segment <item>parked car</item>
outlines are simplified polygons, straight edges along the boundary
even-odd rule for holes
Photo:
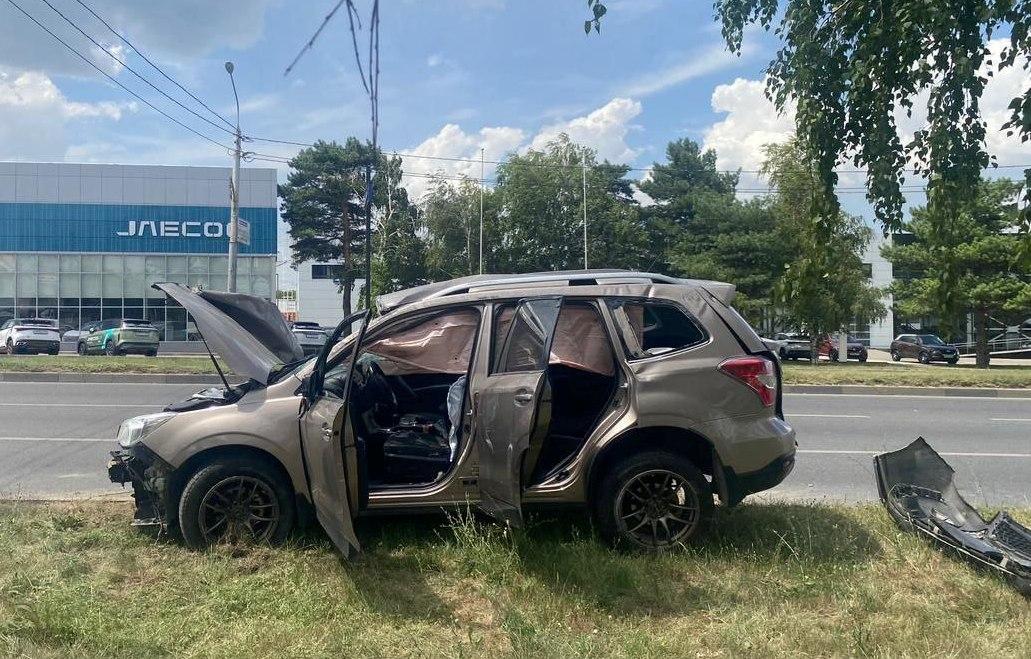
[[[208,344],[247,383],[202,392],[163,411],[123,421],[108,472],[112,482],[132,483],[136,507],[134,524],[178,529],[187,545],[198,548],[226,540],[282,541],[309,508],[344,555],[359,548],[351,517],[475,505],[507,524],[521,525],[524,507],[547,504],[584,505],[604,538],[626,546],[660,550],[689,542],[705,531],[717,496],[727,507],[780,483],[795,465],[795,432],[782,416],[780,364],[732,307],[733,285],[617,270],[517,275],[479,275],[402,290],[376,299],[380,316],[370,322],[365,311],[342,320],[317,357],[306,357],[274,303],[251,295],[193,290],[172,282],[154,285],[189,311]]]
[[[895,361],[899,361],[903,358],[914,358],[925,364],[937,361],[944,361],[951,365],[957,364],[959,357],[959,352],[957,348],[944,342],[938,336],[931,334],[901,334],[891,343],[890,352],[891,358]]]
[[[42,318],[16,318],[5,321],[0,327],[0,348],[7,354],[29,353],[57,355],[60,348],[60,338],[57,320]]]
[[[322,348],[328,338],[327,332],[317,323],[304,321],[295,321],[290,325],[292,334],[297,340],[306,356],[318,353]]]
[[[77,351],[79,355],[102,354],[113,356],[128,354],[139,354],[153,357],[157,355],[159,347],[159,332],[150,321],[138,319],[108,319],[100,322],[97,327],[92,327],[89,332],[79,338],[77,345]]]
[[[838,335],[825,335],[818,341],[817,348],[819,356],[827,356],[832,361],[837,361],[839,356]],[[861,362],[866,362],[868,358],[868,350],[859,340],[849,335],[847,342],[846,360],[856,359]]]
[[[805,359],[809,359],[811,354],[811,343],[809,335],[797,332],[776,333],[773,338],[780,343],[778,354],[782,360],[796,359],[800,358]]]
[[[85,337],[91,330],[99,327],[102,321],[92,321],[84,324],[78,329],[72,329],[67,331],[62,335],[61,340],[62,342],[78,344],[79,339]]]

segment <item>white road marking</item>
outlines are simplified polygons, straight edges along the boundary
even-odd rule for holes
[[[787,417],[803,417],[826,418],[843,418],[866,419],[872,418],[868,415],[833,414],[811,414],[789,413]]]
[[[991,421],[1004,422],[1031,422],[1031,418],[992,418]]]
[[[806,397],[830,397],[896,399],[921,399],[961,401],[974,401],[981,402],[988,401],[1011,402],[1031,402],[1031,392],[1025,397],[967,396],[922,395],[912,394],[874,394],[852,393],[815,393],[793,392],[784,392],[783,396]]]
[[[946,457],[972,457],[995,458],[1031,458],[1031,453],[985,453],[963,452],[940,452],[939,455]],[[873,456],[890,451],[856,450],[807,449],[806,449],[800,449],[795,452],[802,454],[859,455],[866,455]]]
[[[98,408],[161,408],[165,405],[160,403],[148,404],[113,404],[91,403],[64,403],[57,402],[53,403],[0,403],[0,407],[69,407]]]
[[[114,444],[116,440],[112,437],[106,438],[69,438],[47,437],[0,437],[0,442],[6,441],[29,442],[57,442],[100,443],[107,443]]]

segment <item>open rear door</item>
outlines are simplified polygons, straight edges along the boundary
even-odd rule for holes
[[[311,498],[318,520],[333,542],[345,557],[360,549],[352,524],[352,506],[349,500],[344,457],[345,453],[344,438],[353,436],[346,431],[348,400],[353,375],[354,361],[363,339],[368,316],[365,310],[344,319],[323,347],[311,375],[306,379],[299,417],[302,454]],[[358,334],[348,356],[348,373],[343,398],[324,392],[323,386],[329,353],[343,334],[358,319],[361,323]]]
[[[522,525],[521,500],[523,474],[531,474],[540,451],[540,442],[550,422],[551,408],[551,395],[546,373],[551,346],[561,306],[561,297],[524,299],[518,304],[499,353],[492,356],[491,372],[484,385],[476,395],[475,410],[479,441],[480,468],[479,473],[480,507],[495,518],[515,526]]]

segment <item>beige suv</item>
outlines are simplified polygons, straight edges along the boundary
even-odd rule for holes
[[[108,472],[113,482],[132,483],[136,504],[135,524],[179,531],[188,545],[199,548],[220,541],[278,542],[312,513],[345,555],[360,548],[352,524],[353,516],[473,505],[507,524],[521,525],[524,509],[540,504],[578,504],[587,507],[599,532],[611,542],[657,550],[693,540],[707,527],[716,499],[728,506],[781,482],[794,466],[795,433],[782,417],[779,364],[748,324],[730,307],[733,285],[622,271],[580,271],[521,275],[483,275],[436,283],[381,296],[375,321],[362,312],[343,320],[318,356],[306,359],[274,305],[255,296],[192,290],[177,284],[154,285],[189,311],[205,341],[246,383],[207,390],[157,413],[124,421]]]

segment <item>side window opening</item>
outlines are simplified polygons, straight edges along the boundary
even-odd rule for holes
[[[703,343],[707,340],[708,336],[700,324],[679,307],[670,303],[650,300],[632,300],[610,299],[608,303],[617,317],[629,359],[640,359],[669,353]]]
[[[377,333],[362,345],[355,366],[349,405],[355,432],[365,443],[370,487],[386,487],[428,485],[438,481],[450,471],[459,454],[462,415],[467,396],[467,376],[480,323],[480,309],[476,307],[459,307],[398,322]]]

